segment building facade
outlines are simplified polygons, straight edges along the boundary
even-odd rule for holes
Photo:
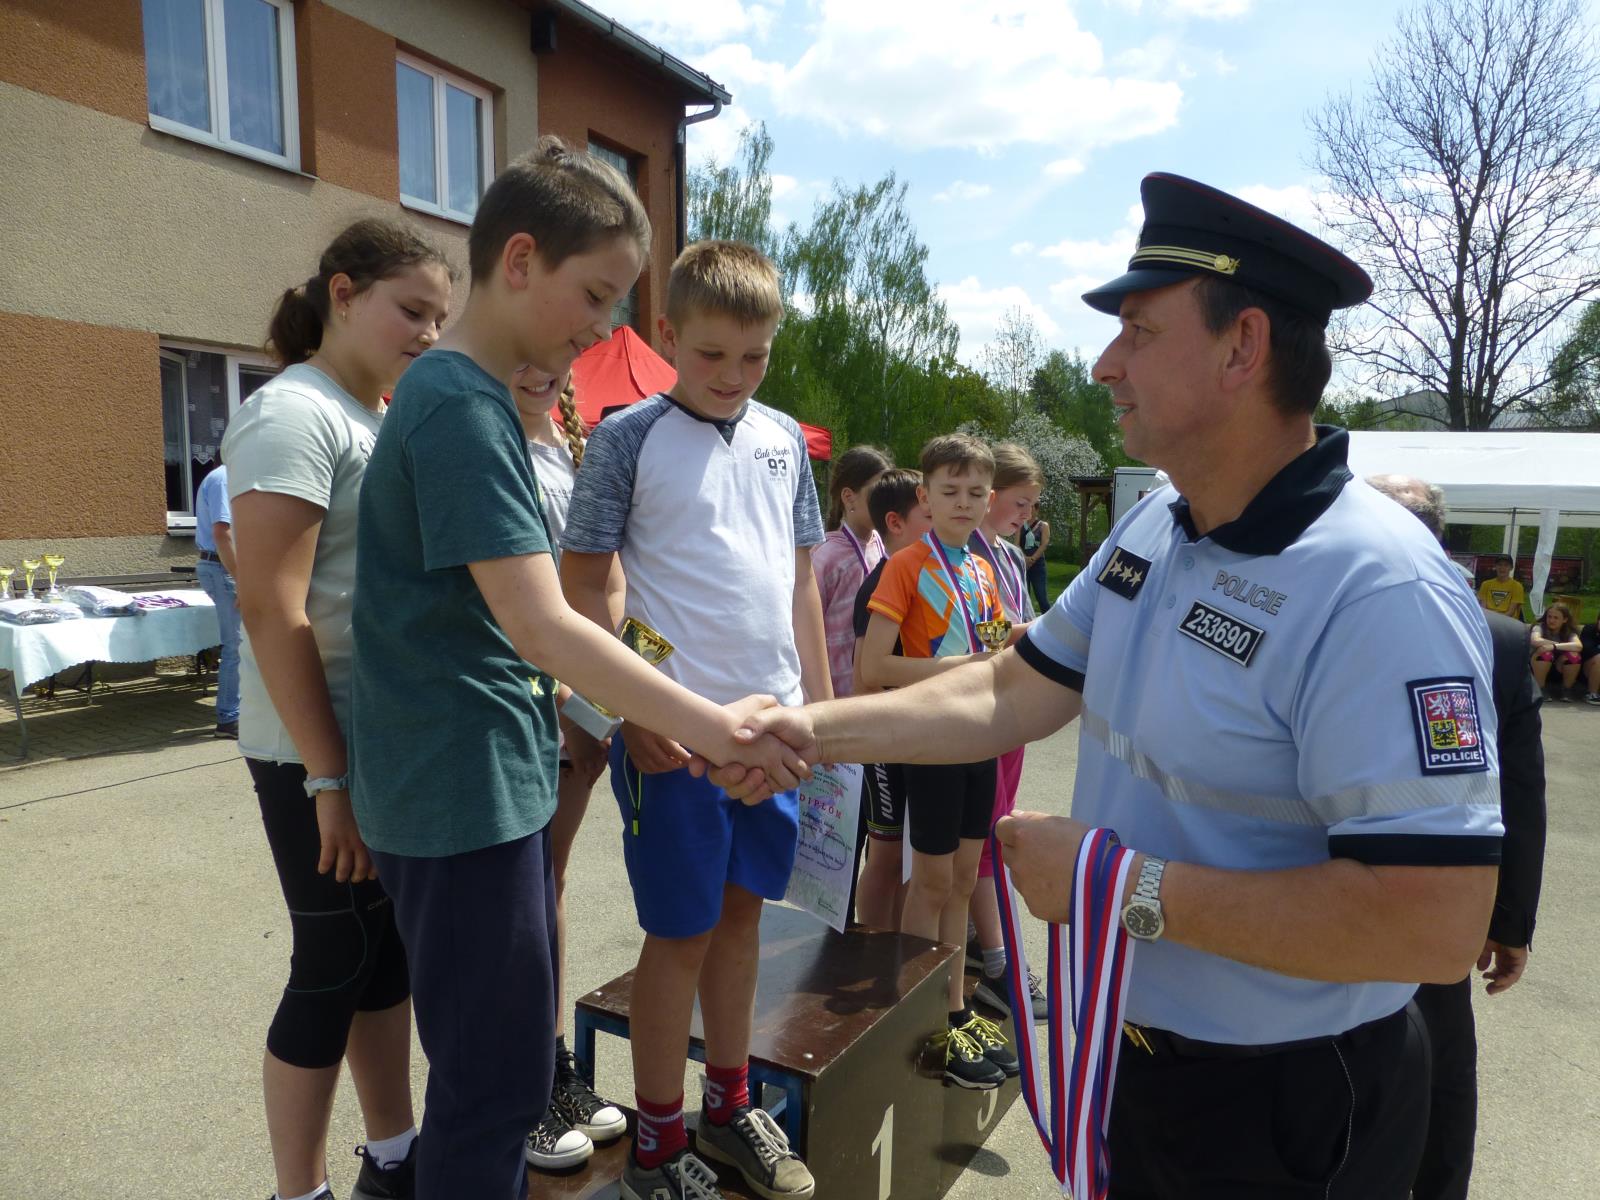
[[[666,269],[680,240],[681,126],[690,107],[726,102],[722,88],[573,0],[73,0],[6,0],[0,7],[0,204],[7,217],[0,225],[0,566],[48,549],[65,555],[64,576],[158,571],[193,561],[193,496],[239,403],[275,370],[260,348],[276,298],[315,273],[318,250],[357,216],[404,217],[441,245],[462,271],[455,307],[465,298],[466,232],[479,195],[497,170],[552,131],[627,168],[656,226],[651,268],[617,316],[652,338]]]

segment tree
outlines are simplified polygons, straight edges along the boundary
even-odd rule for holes
[[[771,226],[772,179],[768,168],[774,143],[761,121],[742,129],[734,162],[722,166],[714,158],[687,174],[687,230],[691,241],[712,238],[736,240],[752,244],[771,256],[777,251],[777,238]]]
[[[1031,317],[1019,306],[1013,306],[1003,313],[998,323],[994,339],[983,348],[982,355],[985,376],[1008,407],[1012,419],[1019,417],[1030,399],[1030,384],[1044,354],[1043,345],[1037,328]]]
[[[1570,429],[1600,430],[1600,301],[1588,305],[1569,336],[1555,356],[1550,367],[1551,397],[1539,412],[1547,423]]]
[[[1122,439],[1109,389],[1093,380],[1088,362],[1079,354],[1052,350],[1030,380],[1030,392],[1034,405],[1064,432],[1085,439],[1108,469],[1132,463],[1122,450]]]
[[[1550,377],[1539,352],[1570,307],[1600,293],[1600,81],[1592,29],[1581,0],[1426,0],[1400,20],[1397,37],[1377,53],[1367,94],[1333,98],[1311,118],[1318,167],[1332,192],[1323,219],[1374,278],[1376,324],[1358,319],[1336,329],[1336,347],[1365,369],[1368,385],[1386,392],[1436,391],[1444,397],[1452,430],[1486,429],[1501,411],[1540,396]]]
[[[1038,462],[1045,477],[1041,498],[1042,514],[1052,523],[1053,541],[1065,547],[1076,532],[1080,502],[1071,480],[1075,476],[1102,474],[1107,468],[1102,458],[1084,438],[1065,432],[1042,412],[1026,409],[1004,426],[997,426],[978,420],[968,420],[960,428],[981,437],[1014,442],[1026,448]]]

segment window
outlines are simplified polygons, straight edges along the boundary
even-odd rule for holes
[[[298,125],[292,6],[290,0],[142,0],[150,124],[154,128],[293,170],[299,170]]]
[[[406,206],[469,224],[493,172],[491,128],[492,102],[488,92],[419,59],[400,54],[396,68],[401,200]]]
[[[218,463],[220,447],[228,419],[253,392],[277,373],[258,359],[174,346],[161,346],[160,359],[166,500],[169,530],[193,530],[194,498],[201,481]]]
[[[590,140],[587,147],[590,154],[616,168],[637,191],[638,175],[638,159],[610,147]],[[614,306],[612,316],[613,327],[627,326],[640,333],[640,325],[638,285],[637,281],[627,294],[619,299]]]

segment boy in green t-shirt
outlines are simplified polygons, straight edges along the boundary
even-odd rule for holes
[[[650,237],[648,219],[628,184],[615,170],[548,137],[536,152],[510,165],[483,195],[469,237],[473,289],[454,329],[404,375],[370,458],[361,497],[355,597],[351,791],[358,823],[390,897],[409,959],[416,1021],[431,1073],[417,1160],[417,1197],[521,1197],[525,1190],[524,1139],[541,1119],[551,1091],[554,1051],[553,885],[546,843],[556,792],[558,675],[621,714],[720,761],[749,757],[732,739],[741,714],[773,701],[760,697],[721,708],[675,684],[566,605],[557,578],[517,409],[504,382],[523,364],[560,376],[585,347],[610,335],[610,307],[638,279]],[[808,772],[798,758],[769,741],[761,753],[792,787]]]

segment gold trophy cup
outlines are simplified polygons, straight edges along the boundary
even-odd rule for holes
[[[623,722],[617,715],[597,703],[587,700],[574,691],[560,711],[573,723],[600,741],[611,737]],[[627,617],[619,632],[619,638],[624,645],[653,666],[659,665],[675,652],[673,644],[656,630],[636,618]]]
[[[15,568],[3,566],[0,570],[0,601],[10,600],[14,598],[11,584],[11,580],[15,572]]]
[[[48,576],[48,588],[44,597],[48,601],[58,601],[64,598],[65,592],[57,585],[57,572],[64,562],[63,556],[55,553],[46,553],[41,555],[41,559],[47,570]]]
[[[33,584],[34,578],[41,565],[40,559],[24,559],[21,564],[24,571],[25,586],[22,598],[27,599],[33,599]]]
[[[1004,649],[1007,644],[1012,627],[1011,622],[1003,617],[977,623],[976,628],[979,638],[991,653]]]

